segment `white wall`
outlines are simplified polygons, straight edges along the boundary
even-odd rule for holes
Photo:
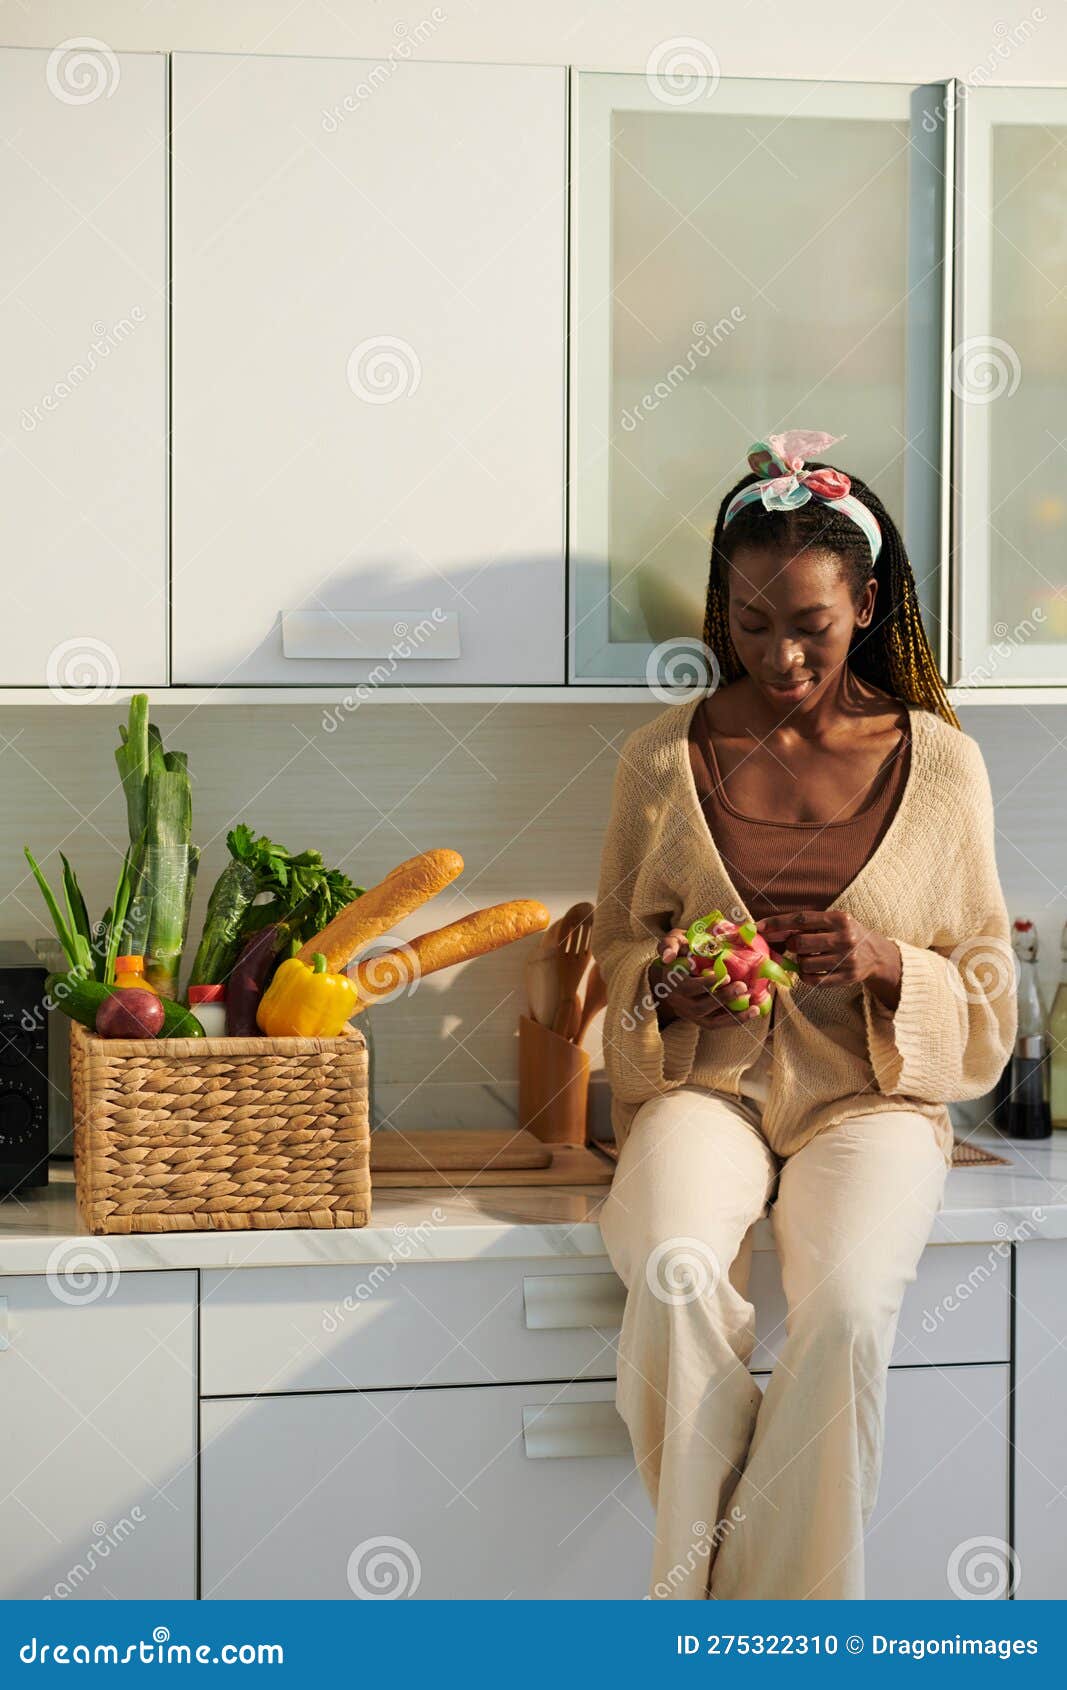
[[[195,839],[204,849],[192,926],[198,935],[207,893],[225,860],[225,833],[241,819],[296,851],[313,845],[365,885],[416,850],[445,844],[462,852],[468,868],[456,887],[404,925],[405,936],[444,923],[475,907],[518,896],[540,897],[556,916],[578,898],[593,897],[618,743],[655,710],[644,706],[365,704],[327,732],[322,709],[295,703],[289,706],[169,708],[153,712],[169,747],[188,750],[194,783]],[[75,866],[95,917],[109,902],[125,837],[125,808],[112,757],[124,711],[110,707],[5,709],[0,715],[0,936],[32,939],[51,930],[21,852],[27,843],[53,873],[62,848]],[[374,1011],[377,1099],[406,1124],[502,1121],[514,1096],[517,1015],[524,1006],[521,945],[423,982],[414,996]],[[1048,992],[1058,979],[1060,933],[1067,915],[1065,887],[1064,709],[972,708],[962,720],[985,754],[997,807],[997,857],[1009,909],[1037,920]]]
[[[94,35],[116,50],[172,49],[384,57],[435,11],[441,16],[420,56],[460,60],[564,63],[641,71],[654,48],[671,37],[692,37],[712,50],[723,75],[904,80],[940,79],[950,75],[993,81],[1044,83],[1067,79],[1067,12],[1057,0],[1033,7],[1028,0],[948,0],[938,7],[925,0],[875,0],[810,0],[802,8],[779,0],[732,0],[729,5],[676,0],[536,0],[419,0],[406,6],[387,0],[124,0],[29,0],[3,6],[0,29],[8,45],[52,46],[75,35]],[[1045,15],[1021,45],[1012,45],[1011,30],[1036,12]]]
[[[416,847],[450,843],[469,859],[459,908],[521,894],[539,896],[557,913],[576,897],[592,895],[616,741],[649,713],[638,707],[366,706],[333,735],[324,734],[318,709],[294,707],[159,711],[164,733],[189,750],[196,779],[197,837],[205,848],[194,928],[223,855],[224,831],[241,818],[297,849],[312,843],[369,881]],[[560,63],[641,71],[661,43],[682,36],[708,48],[723,75],[920,81],[956,75],[973,83],[1067,81],[1067,11],[1054,0],[1006,8],[1001,0],[900,0],[868,7],[851,0],[817,0],[801,9],[778,0],[733,0],[729,6],[666,0],[538,0],[440,0],[400,5],[383,0],[27,0],[0,13],[0,38],[7,44],[49,47],[78,36],[94,36],[116,50],[193,50],[388,57],[429,19],[418,54],[427,58]],[[44,853],[63,839],[97,911],[109,895],[124,830],[112,759],[118,710],[48,708],[0,713],[0,934],[31,937],[46,928],[20,853],[24,841]],[[514,1021],[522,1000],[518,953],[502,953],[382,1010],[378,1017],[378,1079],[409,1125],[438,1110],[457,1121],[499,1112],[514,1076]],[[1011,911],[1037,918],[1050,990],[1058,976],[1067,808],[1062,777],[1064,711],[981,708],[964,718],[986,755],[998,804],[998,858]],[[455,913],[444,900],[434,919]]]

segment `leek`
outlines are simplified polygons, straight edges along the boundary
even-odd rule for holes
[[[128,723],[119,729],[122,742],[114,754],[126,797],[131,847],[135,847],[133,892],[125,920],[131,950],[144,954],[147,979],[163,996],[176,997],[181,959],[187,931],[199,851],[191,845],[192,803],[186,753],[164,751],[160,731],[149,721],[147,695],[139,694],[131,698]]]

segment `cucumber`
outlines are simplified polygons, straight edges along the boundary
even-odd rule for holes
[[[198,1038],[206,1036],[201,1024],[188,1008],[169,998],[162,998],[164,1009],[164,1020],[163,1027],[158,1037],[165,1039],[170,1038]]]
[[[46,992],[52,1006],[59,1009],[91,1030],[95,1031],[96,1014],[103,1001],[121,989],[92,980],[61,973],[49,975],[46,980]],[[159,1038],[189,1037],[194,1038],[205,1036],[199,1021],[183,1006],[170,999],[163,998],[164,1022]]]

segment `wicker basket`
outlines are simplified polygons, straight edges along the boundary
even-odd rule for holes
[[[81,1217],[92,1234],[219,1230],[361,1227],[369,1221],[370,1199],[367,1051],[362,1034],[354,1030],[338,1038],[102,1039],[71,1023],[71,1065],[76,1189]]]

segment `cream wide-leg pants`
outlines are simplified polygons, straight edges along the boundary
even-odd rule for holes
[[[600,1220],[607,1253],[628,1291],[619,1347],[617,1405],[631,1435],[637,1463],[657,1515],[650,1596],[675,1599],[862,1599],[864,1595],[863,1533],[875,1501],[882,1459],[886,1375],[901,1303],[942,1202],[946,1168],[927,1117],[901,1110],[857,1116],[825,1131],[784,1161],[773,1153],[759,1130],[770,1058],[769,1047],[742,1081],[742,1099],[689,1086],[645,1104],[633,1119]],[[786,1340],[764,1396],[747,1370],[754,1343],[754,1310],[746,1298],[752,1227],[772,1199],[771,1218],[787,1304]]]

